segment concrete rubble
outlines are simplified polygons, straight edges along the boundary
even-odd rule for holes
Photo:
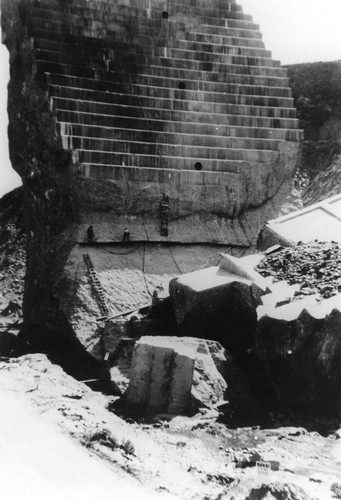
[[[235,343],[240,344],[239,339],[243,337],[243,343],[251,345],[253,336],[252,331],[256,322],[255,308],[260,298],[266,291],[266,283],[261,276],[253,271],[253,276],[241,271],[240,267],[244,261],[223,255],[220,265],[211,267],[184,275],[170,281],[169,290],[179,331],[186,335],[198,336],[219,341],[227,348],[235,348]],[[247,268],[251,273],[251,268],[248,262]],[[239,270],[235,267],[240,260]]]
[[[188,346],[160,337],[144,337],[137,342],[133,355],[129,385],[127,393],[127,403],[130,408],[139,410],[143,409],[156,413],[185,413],[189,411],[191,401],[190,397],[193,378],[195,359],[195,350]]]
[[[341,249],[336,242],[316,242],[284,248],[278,247],[269,252],[238,259],[223,255],[220,265],[185,275],[170,282],[170,294],[179,328],[187,331],[200,330],[204,337],[208,338],[212,335],[226,346],[237,361],[241,359],[241,349],[244,357],[244,371],[248,362],[243,354],[252,352],[251,365],[255,361],[263,368],[277,400],[283,405],[308,406],[326,403],[331,410],[336,411],[341,402],[339,398],[341,374],[340,364],[341,346],[339,333],[341,329],[341,276],[339,272],[339,263],[341,259]],[[251,320],[243,331],[241,322],[248,314]],[[256,321],[252,322],[252,311],[256,314]],[[253,373],[245,371],[249,378]],[[237,340],[231,340],[232,334]]]
[[[217,342],[211,342],[209,346],[205,340],[192,338],[162,337],[143,337],[136,343],[130,364],[129,385],[126,393],[128,408],[137,410],[158,413],[183,414],[196,412],[200,408],[211,408],[217,404],[223,402],[227,388],[227,384],[217,367],[227,373],[225,351]],[[112,380],[116,383],[116,373],[112,371]]]

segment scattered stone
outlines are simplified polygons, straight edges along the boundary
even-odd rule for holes
[[[331,486],[331,490],[334,495],[338,498],[341,498],[341,483],[334,482]]]
[[[217,369],[217,368],[207,348],[207,352],[197,352],[195,360],[195,369],[193,375],[193,384],[191,394],[194,399],[196,407],[200,406],[204,406],[208,408],[211,408],[224,399],[224,395],[227,387],[227,383]]]

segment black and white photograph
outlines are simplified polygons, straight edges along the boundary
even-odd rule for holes
[[[341,500],[341,0],[9,0],[0,0],[1,28],[0,77],[0,499],[7,500]]]

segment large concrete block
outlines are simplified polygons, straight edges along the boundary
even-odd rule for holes
[[[187,413],[191,406],[191,391],[195,359],[195,349],[163,337],[144,337],[136,345],[132,361],[129,386],[127,393],[127,404],[132,409],[139,412],[147,411],[157,413]]]
[[[260,240],[260,248],[265,249],[275,244],[280,244],[288,246],[301,242],[306,243],[316,240],[323,241],[334,241],[341,242],[341,195],[336,195],[312,206],[269,221],[263,231]]]
[[[171,281],[169,287],[170,294],[177,322],[182,332],[186,335],[200,336],[217,340],[225,346],[230,349],[235,342],[241,347],[244,343],[245,349],[252,344],[256,320],[255,308],[260,296],[268,291],[262,278],[252,271],[250,263],[244,267],[242,259],[224,258],[221,267],[216,266],[184,275]],[[231,266],[226,264],[231,262]],[[228,271],[223,267],[228,267]]]
[[[172,370],[170,382],[170,390],[167,408],[168,413],[182,413],[188,411],[190,402],[190,396],[192,387],[195,361],[195,350],[185,345],[178,345],[174,350]]]

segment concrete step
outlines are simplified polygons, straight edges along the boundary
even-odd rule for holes
[[[215,126],[215,124],[199,124],[176,122],[167,124],[167,129],[163,130],[161,125],[159,129],[149,127],[152,125],[156,126],[159,122],[149,122],[147,123],[140,122],[137,124],[145,127],[136,128],[118,127],[104,127],[93,125],[84,125],[80,124],[63,122],[58,124],[60,133],[64,136],[79,136],[109,139],[115,138],[123,140],[131,140],[137,136],[147,141],[147,138],[154,141],[156,135],[160,142],[184,144],[197,143],[211,145],[222,143],[230,138],[238,138],[251,141],[256,138],[258,143],[258,141],[298,141],[301,137],[301,130],[278,129],[247,127]]]
[[[202,166],[202,170],[209,171],[222,172],[226,171],[226,164],[235,162],[236,160],[227,159],[225,160],[201,158],[196,157],[192,158],[190,157],[176,156],[131,154],[129,153],[114,153],[92,152],[81,150],[78,157],[79,159],[78,163],[85,163],[103,165],[115,165],[134,166],[146,168],[162,168],[162,166],[170,169],[183,170],[194,170],[196,165],[201,162]],[[239,162],[245,163],[244,159]]]
[[[240,84],[237,82],[243,79],[238,75],[226,75],[226,82],[212,81],[205,80],[195,81],[192,80],[140,74],[135,77],[120,73],[110,73],[111,80],[82,77],[75,75],[67,74],[47,73],[47,80],[50,85],[72,87],[97,91],[104,92],[122,93],[134,89],[134,93],[141,95],[148,89],[152,92],[162,89],[174,91],[179,89],[179,85],[184,86],[188,92],[194,91],[215,94],[233,94],[242,98],[246,96],[261,98],[265,97],[278,98],[291,98],[291,89],[287,87],[273,87],[260,84]],[[253,77],[252,81],[256,79],[258,83],[258,77]],[[244,80],[248,80],[246,76]]]
[[[210,44],[227,45],[231,44],[235,46],[250,47],[258,47],[264,49],[265,45],[261,37],[255,38],[254,34],[249,37],[245,35],[245,32],[242,37],[235,33],[226,35],[227,36],[206,33],[202,33],[190,29],[185,33],[184,37],[186,40],[191,41],[198,43]]]
[[[214,34],[227,34],[229,29],[259,32],[259,26],[248,20],[244,19],[232,12],[231,16],[223,18],[203,16],[194,16],[189,18],[185,15],[178,14],[170,18],[165,21],[160,14],[158,17],[149,17],[141,15],[132,15],[130,10],[126,13],[114,12],[110,14],[95,10],[93,16],[76,15],[64,10],[59,10],[36,8],[30,8],[27,12],[25,21],[27,26],[40,25],[44,22],[46,27],[58,27],[57,31],[61,30],[67,32],[74,26],[80,33],[84,30],[105,30],[108,34],[112,31],[117,30],[119,26],[126,30],[151,31],[151,34],[161,30],[170,32],[174,31],[185,30],[199,26],[206,32],[211,32]]]
[[[224,141],[216,141],[216,145],[200,144],[200,137],[190,136],[187,137],[187,143],[176,142],[172,143],[168,142],[163,142],[156,133],[154,137],[150,135],[144,136],[133,131],[130,135],[132,139],[128,141],[124,139],[115,138],[107,139],[76,136],[62,136],[63,148],[71,150],[83,150],[109,152],[128,152],[134,154],[138,153],[139,151],[143,154],[160,154],[168,156],[184,156],[227,159],[240,159],[248,161],[248,158],[258,158],[260,162],[269,158],[268,152],[278,151],[280,142],[276,141],[270,141],[250,139],[236,139],[224,138]],[[207,140],[206,143],[211,143],[211,140]]]
[[[49,88],[49,94],[53,97],[61,97],[113,104],[122,100],[122,95],[126,95],[137,96],[141,99],[146,97],[151,98],[194,101],[198,102],[230,104],[248,106],[261,106],[288,108],[293,108],[293,99],[289,98],[258,96],[236,94],[230,93],[204,92],[187,90],[173,89],[161,87],[151,87],[132,85],[131,89],[127,88],[127,92],[123,92],[123,88],[120,92],[106,92],[84,88],[57,85],[51,84]]]
[[[53,73],[107,81],[132,83],[137,83],[151,79],[155,77],[159,79],[159,82],[165,81],[170,78],[177,79],[177,87],[180,82],[194,81],[193,86],[195,85],[198,89],[206,87],[204,82],[232,84],[238,85],[235,90],[250,83],[258,87],[257,91],[258,95],[262,95],[260,89],[263,85],[269,87],[278,87],[287,88],[283,95],[291,96],[291,90],[288,86],[288,79],[283,77],[267,75],[270,70],[278,70],[278,68],[265,68],[241,66],[235,66],[227,73],[208,71],[209,67],[207,65],[207,71],[194,71],[187,68],[175,68],[151,65],[147,67],[126,64],[128,65],[117,64],[114,70],[106,71],[104,61],[103,68],[95,68],[73,65],[67,65],[61,62],[58,63],[39,60],[41,70],[47,73]],[[213,90],[218,87],[212,86],[208,90]],[[249,74],[245,73],[249,69]],[[249,89],[246,93],[250,93]]]
[[[222,12],[236,12],[243,13],[242,7],[233,0],[227,1],[204,3],[200,4],[197,1],[195,5],[190,3],[186,4],[174,1],[166,3],[161,3],[157,1],[146,1],[119,3],[114,4],[112,1],[94,0],[87,0],[86,3],[81,0],[73,0],[72,5],[66,0],[31,0],[31,4],[36,7],[49,8],[58,10],[62,9],[85,8],[83,9],[99,10],[102,12],[109,12],[114,8],[119,9],[125,12],[128,10],[137,14],[145,10],[149,15],[154,11],[163,12],[166,8],[169,14],[172,7],[177,14],[181,10],[191,12],[195,12],[199,15],[209,12],[218,12],[220,16]]]
[[[61,43],[66,43],[75,46],[85,46],[91,48],[99,47],[104,48],[115,48],[118,44],[125,44],[128,46],[135,46],[141,44],[147,46],[151,45],[156,47],[167,46],[172,46],[182,48],[187,48],[188,44],[194,44],[191,50],[201,50],[200,45],[205,51],[205,45],[207,50],[216,49],[226,46],[239,47],[245,49],[252,49],[264,51],[268,54],[265,50],[263,41],[258,39],[234,36],[227,36],[203,34],[191,31],[183,32],[182,37],[177,32],[177,38],[167,36],[163,37],[161,36],[153,37],[149,34],[136,36],[132,32],[128,37],[124,37],[124,34],[120,33],[120,41],[113,37],[107,37],[104,39],[89,37],[68,33],[54,32],[50,30],[48,34],[38,26],[31,26],[30,31],[31,36],[38,39],[55,41]]]
[[[171,181],[178,185],[186,183],[194,185],[198,184],[203,185],[223,185],[229,188],[233,185],[235,189],[240,181],[240,175],[238,171],[243,169],[246,164],[242,162],[232,162],[226,161],[224,167],[224,171],[207,171],[203,170],[199,171],[195,169],[187,170],[181,170],[177,168],[176,163],[172,164],[173,168],[167,168],[167,160],[159,157],[155,159],[156,163],[154,167],[142,167],[115,165],[93,164],[85,163],[81,164],[77,167],[78,175],[88,178],[98,179],[104,181],[111,180],[115,181],[154,182],[162,184]]]
[[[60,111],[56,110],[57,120],[63,122],[102,127],[130,128],[134,129],[180,131],[188,132],[196,130],[200,130],[204,133],[208,133],[215,127],[221,133],[234,127],[240,128],[244,126],[246,131],[251,127],[259,128],[263,125],[268,135],[269,129],[271,134],[271,128],[274,130],[273,126],[274,120],[256,119],[257,118],[240,117],[226,118],[224,123],[217,123],[212,119],[211,123],[199,122],[189,122],[185,119],[182,121],[177,120],[178,116],[174,116],[173,120],[167,120],[151,118],[139,117],[111,117],[107,115],[93,115],[72,111]],[[288,129],[285,123],[279,122],[277,129],[283,128]],[[297,122],[293,120],[292,127],[297,127]],[[205,116],[206,119],[210,117]]]
[[[215,11],[226,10],[230,10],[242,12],[243,10],[241,6],[235,2],[237,0],[212,0],[208,3],[203,0],[197,0],[194,5],[190,2],[189,4],[183,4],[182,2],[173,0],[169,2],[160,3],[160,0],[129,0],[129,2],[122,2],[120,5],[125,9],[128,5],[130,9],[159,9],[163,10],[172,7],[179,13],[179,9],[186,8],[190,10],[195,8],[195,11],[209,9]],[[84,4],[84,0],[73,0],[72,5],[79,6],[88,6],[91,8],[99,8],[104,11],[105,11],[111,8],[113,3],[112,0],[86,0],[86,4]],[[38,6],[44,4],[58,7],[68,5],[68,0],[32,0],[33,3]]]
[[[98,68],[107,71],[116,71],[124,69],[136,74],[136,69],[140,68],[140,72],[147,67],[160,67],[164,73],[170,68],[174,70],[188,70],[198,72],[212,72],[223,74],[231,72],[240,74],[257,75],[275,77],[286,77],[287,70],[278,66],[270,66],[262,65],[269,61],[275,63],[271,60],[266,60],[259,58],[248,58],[237,56],[224,56],[225,62],[218,62],[210,60],[190,60],[167,57],[160,57],[143,54],[126,53],[124,58],[122,52],[120,55],[116,55],[114,60],[100,58],[86,54],[68,54],[40,49],[37,49],[37,60],[49,62],[56,64],[65,64],[71,66],[88,66]]]
[[[146,97],[127,94],[117,94],[117,102],[113,103],[105,103],[97,101],[88,101],[77,98],[51,97],[51,101],[56,109],[77,110],[97,114],[103,114],[125,116],[141,116],[141,107],[144,113],[155,112],[157,115],[160,111],[185,112],[189,114],[198,113],[220,114],[227,115],[238,115],[292,119],[296,119],[296,110],[293,108],[287,108],[260,106],[250,106],[234,104],[226,104],[201,101],[195,101],[176,99],[164,99],[157,97]]]
[[[161,156],[163,159],[167,159],[166,164],[167,168],[188,169],[194,169],[197,162],[201,162],[203,170],[224,171],[224,164],[226,160],[247,162],[254,163],[275,161],[278,157],[279,153],[275,151],[266,151],[226,149],[222,151],[211,149],[185,147],[170,145],[143,144],[133,143],[129,144],[121,143],[121,147],[118,146],[116,152],[82,150],[81,148],[77,150],[79,163],[93,163],[115,165],[119,165],[123,163],[128,166],[155,167],[159,165],[157,158]]]
[[[205,34],[215,35],[230,36],[261,39],[262,38],[257,25],[253,25],[246,26],[244,22],[231,19],[225,20],[225,26],[218,26],[211,24],[200,24],[197,29],[193,24],[186,26],[186,23],[177,22],[173,26],[170,22],[166,27],[163,23],[145,24],[135,22],[131,23],[128,17],[125,24],[123,18],[121,23],[113,21],[105,23],[100,22],[96,23],[91,20],[80,19],[78,24],[66,21],[67,16],[64,16],[64,20],[46,19],[41,13],[41,17],[30,15],[26,21],[28,32],[31,35],[33,28],[44,25],[47,30],[54,32],[71,34],[79,36],[94,37],[111,37],[123,32],[126,37],[132,33],[138,36],[143,35],[148,35],[153,37],[172,36],[176,38],[181,34],[185,35],[188,30]]]
[[[115,151],[115,144],[111,144],[112,141],[117,141],[150,143],[167,145],[188,146],[194,147],[222,149],[230,148],[243,149],[271,150],[277,151],[282,141],[271,139],[265,139],[226,137],[206,135],[202,135],[170,133],[160,133],[140,130],[126,129],[118,130],[116,134],[112,132],[111,137],[89,137],[85,135],[72,135],[62,134],[63,143],[65,148],[70,149],[91,149]]]
[[[112,113],[109,112],[107,107],[107,113],[91,112],[91,109],[96,109],[91,105],[89,106],[85,103],[64,100],[55,103],[55,108],[57,115],[59,121],[67,121],[74,122],[73,117],[78,114],[81,121],[76,120],[76,123],[90,123],[83,120],[88,115],[91,124],[95,125],[110,126],[115,126],[115,120],[120,117],[147,120],[161,120],[165,122],[174,121],[183,121],[195,123],[213,123],[217,126],[220,124],[224,125],[275,128],[298,128],[297,120],[292,118],[276,118],[260,116],[238,115],[231,114],[211,113],[197,111],[169,110],[157,108],[147,108],[118,105],[111,107]]]
[[[51,19],[56,20],[64,21],[67,13],[67,20],[74,24],[85,22],[106,24],[114,20],[118,22],[127,21],[128,16],[131,23],[141,23],[149,25],[155,24],[166,25],[174,22],[191,23],[205,23],[220,26],[226,26],[226,22],[233,20],[237,22],[241,26],[249,27],[253,29],[256,25],[253,22],[252,17],[244,14],[240,11],[226,9],[219,15],[212,10],[201,11],[196,8],[190,10],[186,9],[186,4],[179,6],[178,10],[172,9],[167,10],[168,15],[167,19],[163,16],[164,8],[152,9],[130,8],[132,7],[111,3],[108,9],[102,10],[99,3],[90,6],[89,2],[82,6],[78,6],[73,3],[54,5],[43,4],[35,7],[33,5],[26,14],[31,17],[42,17],[47,20]]]

